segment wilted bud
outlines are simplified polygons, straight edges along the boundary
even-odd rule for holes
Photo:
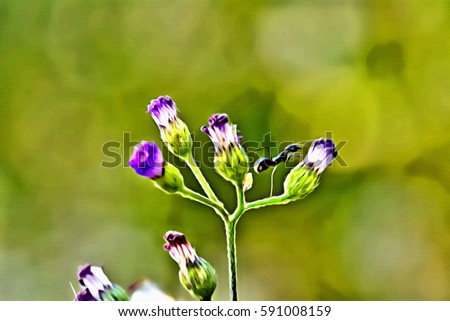
[[[209,127],[204,126],[200,129],[209,136],[214,144],[215,148],[215,157],[214,161],[217,172],[226,179],[238,185],[242,184],[245,176],[249,170],[248,163],[248,158],[239,141],[243,138],[237,135],[237,126],[229,123],[228,115],[224,114],[216,114],[209,118]]]
[[[86,265],[79,268],[78,274],[79,282],[83,289],[77,294],[75,301],[129,301],[128,296],[125,290],[116,284],[112,284],[103,271],[102,267]]]
[[[172,99],[168,96],[161,96],[156,99],[152,100],[148,106],[148,111],[160,129],[161,138],[171,152],[176,155],[182,158],[186,158],[190,156],[192,149],[192,140],[190,132],[186,124],[178,118],[176,106]]]
[[[297,165],[294,169],[292,169],[286,178],[284,184],[284,190],[286,195],[291,199],[299,199],[303,198],[312,192],[319,184],[319,176],[337,155],[333,141],[330,139],[319,139],[314,141],[309,150],[307,155],[302,162]]]
[[[200,257],[198,257],[195,251],[182,233],[170,231],[165,234],[164,238],[167,242],[164,247],[178,264],[180,268],[179,275],[181,284],[195,297],[203,301],[210,301],[217,285],[215,271],[211,265],[207,261]]]
[[[129,165],[140,175],[151,179],[155,182],[156,186],[169,193],[174,193],[181,190],[184,186],[184,180],[179,170],[174,166],[165,162],[161,151],[155,142],[142,141],[142,142],[135,146],[134,151],[129,161]]]

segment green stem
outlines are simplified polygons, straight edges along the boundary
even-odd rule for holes
[[[202,204],[208,206],[212,208],[217,212],[221,213],[221,209],[218,205],[217,203],[206,197],[186,187],[182,187],[184,188],[179,192],[178,192],[182,197],[193,200]]]
[[[229,272],[229,277],[230,299],[232,301],[238,301],[237,292],[237,282],[236,259],[236,225],[237,221],[229,221],[226,225],[227,249],[228,254]]]
[[[246,203],[245,207],[245,211],[267,206],[272,205],[281,205],[286,204],[292,201],[287,195],[284,194],[276,196],[267,198],[248,203]]]
[[[215,202],[223,207],[223,205],[219,200],[210,186],[200,169],[197,165],[192,155],[189,155],[191,156],[185,159],[185,160],[188,165],[194,174],[194,175],[209,198]]]
[[[237,202],[237,206],[235,211],[230,217],[230,221],[236,221],[236,223],[245,211],[246,210],[245,193],[242,186],[236,185]]]
[[[229,266],[229,278],[230,296],[230,300],[234,301],[238,301],[237,292],[237,266],[236,243],[236,227],[237,223],[245,210],[245,196],[244,191],[241,185],[236,184],[237,202],[237,206],[235,211],[229,218],[228,222],[226,222],[226,227],[227,247]]]

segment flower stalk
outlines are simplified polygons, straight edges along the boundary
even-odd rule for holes
[[[228,263],[229,273],[229,277],[230,301],[238,301],[237,286],[237,266],[236,243],[236,228],[237,220],[230,220],[225,226],[226,230],[227,248]]]
[[[190,169],[201,186],[203,190],[207,195],[210,200],[215,203],[215,204],[218,209],[217,214],[223,218],[221,219],[225,219],[228,214],[223,204],[217,197],[200,169],[196,163],[192,155],[185,160]]]

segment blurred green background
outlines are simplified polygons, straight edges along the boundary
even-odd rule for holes
[[[177,103],[181,116],[201,144],[209,140],[199,129],[214,112],[227,112],[246,140],[260,141],[268,131],[277,142],[292,142],[318,138],[331,131],[335,142],[348,142],[339,151],[347,166],[336,163],[324,173],[318,190],[303,200],[287,206],[267,208],[245,214],[238,227],[238,269],[240,298],[244,300],[450,300],[450,135],[450,1],[441,1],[197,1],[82,1],[2,0],[0,4],[0,300],[72,300],[69,282],[76,283],[76,267],[85,263],[102,264],[111,280],[126,287],[141,277],[148,277],[177,299],[191,300],[178,283],[176,264],[162,248],[164,232],[173,229],[185,233],[198,252],[215,266],[220,280],[214,299],[228,299],[227,270],[224,229],[220,220],[211,210],[160,191],[124,165],[131,149],[123,144],[123,134],[130,133],[131,140],[159,140],[158,129],[145,111],[149,100],[161,95],[170,95]],[[230,209],[234,203],[234,191],[211,169],[203,167],[205,174]],[[112,161],[101,150],[108,141],[121,142],[122,165],[114,168],[101,167],[102,161]],[[250,200],[269,194],[269,173],[255,177],[254,188],[247,194]],[[200,189],[188,171],[184,171],[188,185]],[[276,175],[277,191],[281,189],[283,169]]]

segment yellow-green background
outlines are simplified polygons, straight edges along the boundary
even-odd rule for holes
[[[238,225],[239,294],[245,300],[450,300],[450,147],[450,1],[160,1],[80,1],[4,0],[0,2],[0,300],[72,300],[69,282],[76,283],[76,267],[87,262],[103,264],[110,279],[126,287],[141,277],[149,277],[177,299],[191,299],[177,282],[177,265],[162,248],[164,233],[171,228],[185,233],[198,252],[215,266],[220,280],[214,299],[227,299],[228,293],[224,230],[220,219],[206,208],[164,193],[123,165],[113,169],[101,167],[103,143],[122,140],[123,133],[131,133],[132,140],[159,140],[157,128],[145,111],[149,100],[165,94],[174,97],[183,119],[203,144],[209,140],[199,129],[214,112],[227,112],[245,139],[258,141],[269,131],[278,142],[314,139],[332,131],[334,141],[349,141],[339,152],[348,166],[335,164],[324,173],[319,189],[304,200],[291,205],[249,212]],[[234,203],[233,189],[209,168],[204,172],[230,208]],[[249,200],[268,194],[269,174],[257,176]],[[183,171],[190,186],[199,189],[189,172]],[[277,175],[278,191],[283,178]]]

